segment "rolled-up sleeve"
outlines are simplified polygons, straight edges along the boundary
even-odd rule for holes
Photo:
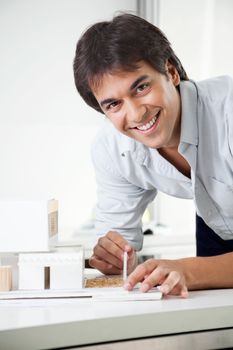
[[[113,159],[105,146],[93,144],[92,149],[92,160],[94,165],[97,185],[97,194],[96,217],[95,225],[97,235],[101,236],[105,234],[110,230],[114,230],[122,234],[126,240],[128,240],[135,250],[141,250],[143,242],[142,221],[142,216],[147,206],[155,197],[157,192],[156,189],[150,190],[141,188],[129,182],[119,171],[116,165],[116,159]]]

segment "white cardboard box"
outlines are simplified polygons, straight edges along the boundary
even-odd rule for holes
[[[54,290],[71,289],[79,289],[83,287],[83,273],[84,275],[83,268],[83,264],[80,259],[80,263],[61,265],[52,265],[50,268],[50,289]]]
[[[43,290],[45,286],[45,284],[44,267],[40,266],[36,266],[26,265],[24,264],[19,270],[19,289],[28,290]]]
[[[19,290],[36,290],[51,289],[55,290],[70,289],[79,289],[83,287],[84,277],[84,254],[83,247],[78,247],[76,251],[70,252],[33,253],[27,253],[19,254],[19,260],[18,264],[19,268],[19,284],[18,286]]]
[[[50,247],[50,238],[58,233],[58,201],[53,199],[51,200],[32,200],[28,201],[14,200],[0,200],[0,253],[9,252],[25,252],[48,251]]]

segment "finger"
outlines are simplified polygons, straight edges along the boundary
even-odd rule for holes
[[[109,231],[106,236],[108,238],[116,244],[122,250],[127,252],[130,253],[134,250],[133,249],[130,245],[129,243],[122,235],[115,231]]]
[[[135,251],[130,245],[130,251],[126,250],[125,251],[127,252],[129,260],[130,259],[135,258]]]
[[[161,292],[166,295],[167,294],[168,294],[176,287],[177,289],[181,281],[181,277],[179,273],[176,271],[171,271],[167,277],[163,282],[160,287]]]
[[[168,272],[168,270],[164,268],[158,267],[151,272],[151,273],[146,276],[140,287],[140,291],[142,292],[146,292],[148,291],[155,286],[160,285],[164,279],[166,279]]]
[[[101,247],[105,249],[105,251],[116,257],[119,261],[123,262],[124,251],[129,251],[129,247],[131,252],[132,249],[127,242],[120,234],[111,231],[105,236],[100,238],[96,247],[96,248],[100,246]],[[94,249],[95,254],[97,254],[97,253]]]
[[[106,261],[100,259],[94,255],[92,255],[89,259],[89,264],[90,266],[99,270],[108,270],[112,268],[112,265],[111,264],[106,262]]]
[[[104,236],[99,239],[97,245],[93,248],[94,255],[98,255],[102,260],[106,260],[107,261],[108,259],[107,254],[109,257],[109,254],[113,257],[119,261],[119,265],[123,260],[123,256],[124,252],[120,249],[118,245],[115,244],[115,242],[111,241],[108,237]]]
[[[189,295],[188,290],[186,285],[182,286],[182,287],[180,295],[182,298],[187,298]]]
[[[105,274],[112,275],[121,275],[122,274],[122,270],[119,269],[115,267],[110,268],[108,271],[107,270]]]
[[[89,260],[89,265],[97,269],[103,273],[108,275],[111,274],[121,274],[121,270],[115,267],[110,264],[106,263],[105,261],[101,260],[97,257],[93,255]]]
[[[181,284],[176,285],[169,293],[168,289],[166,289],[167,286],[165,286],[165,289],[161,290],[161,288],[160,287],[162,286],[158,286],[159,290],[163,291],[161,292],[165,295],[167,295],[167,294],[179,296],[183,298],[187,298],[189,295],[188,290],[186,286]]]
[[[171,271],[168,276],[161,285],[160,288],[161,292],[166,295],[167,294],[172,294],[179,295],[185,298],[188,297],[188,291],[184,280],[180,274],[176,271]]]
[[[120,269],[124,268],[123,267],[123,263],[121,259],[119,259],[107,251],[103,248],[101,246],[97,245],[94,249],[94,255],[97,257],[101,260],[106,262]]]
[[[157,261],[154,259],[150,259],[145,262],[137,266],[134,271],[130,274],[125,284],[125,289],[130,290],[139,282],[143,281],[145,276],[150,274],[157,266]]]

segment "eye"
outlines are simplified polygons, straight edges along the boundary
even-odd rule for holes
[[[140,92],[139,93],[145,90],[149,87],[149,83],[144,83],[140,85],[136,88],[136,92]]]
[[[115,108],[119,105],[119,101],[114,101],[112,102],[106,106],[106,108],[107,110],[111,110]]]

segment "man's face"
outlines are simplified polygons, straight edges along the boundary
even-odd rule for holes
[[[176,87],[180,81],[179,76],[175,68],[169,62],[166,66],[168,76],[161,74],[145,62],[141,61],[138,69],[132,72],[120,71],[105,74],[102,78],[100,83],[97,87],[93,88],[93,92],[102,110],[108,118],[120,132],[138,141],[151,148],[174,147],[178,147],[180,132],[180,96]]]

